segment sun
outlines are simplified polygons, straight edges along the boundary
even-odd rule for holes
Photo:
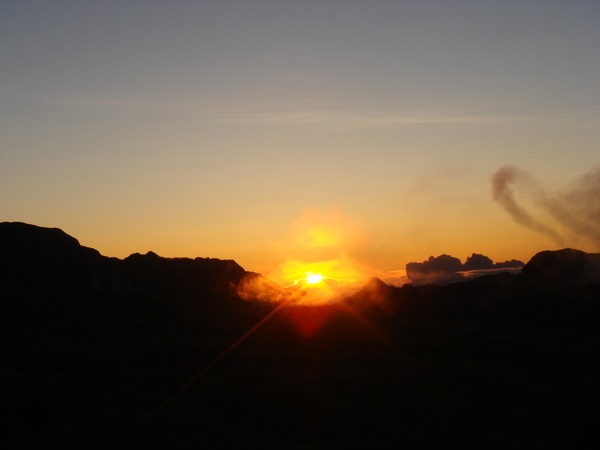
[[[321,282],[324,278],[321,274],[317,273],[311,273],[313,274],[308,274],[305,279],[307,284],[316,284]]]

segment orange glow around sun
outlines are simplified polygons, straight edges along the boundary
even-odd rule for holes
[[[276,270],[269,274],[269,278],[283,286],[288,286],[300,284],[320,284],[327,280],[332,280],[347,284],[353,284],[365,278],[362,268],[355,261],[350,258],[342,256],[336,259],[309,262],[301,260],[289,260],[279,266]]]
[[[312,208],[305,211],[300,217],[293,222],[290,228],[290,244],[299,252],[323,249],[347,251],[348,247],[353,245],[362,239],[362,232],[359,225],[336,209],[328,211],[322,211]]]
[[[292,297],[293,303],[313,306],[334,303],[353,293],[362,286],[372,273],[360,265],[354,259],[344,256],[335,259],[309,262],[300,260],[291,260],[284,263],[273,272],[269,274],[268,278],[283,287],[286,293],[282,298],[288,300]]]
[[[364,243],[364,233],[358,224],[338,210],[322,211],[313,208],[307,210],[291,224],[288,244],[281,248],[282,256],[287,254],[287,259],[274,269],[265,274],[265,278],[253,278],[245,281],[239,289],[242,298],[255,299],[274,302],[286,301],[299,305],[307,305],[314,306],[335,303],[357,291],[374,272],[346,254]]]

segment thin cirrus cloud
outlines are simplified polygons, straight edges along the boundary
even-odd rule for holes
[[[219,107],[209,108],[197,106],[189,103],[169,102],[129,99],[115,99],[100,97],[73,97],[52,99],[51,102],[67,106],[80,107],[115,108],[131,108],[150,111],[181,111],[203,116],[208,120],[217,124],[226,125],[259,126],[296,126],[314,128],[329,128],[342,130],[361,129],[384,129],[411,126],[432,126],[449,127],[472,126],[514,125],[537,122],[536,116],[485,115],[465,114],[437,111],[422,112],[400,111],[371,112],[365,113],[350,110],[318,109],[278,111],[240,112],[219,111]]]
[[[225,124],[240,125],[255,125],[259,126],[282,125],[345,129],[378,129],[393,128],[401,126],[415,126],[426,125],[449,126],[505,125],[511,124],[530,123],[534,118],[525,116],[496,116],[466,115],[438,112],[399,112],[395,111],[387,112],[359,113],[353,111],[335,110],[306,110],[302,111],[214,114],[213,118],[218,122]]]
[[[118,99],[107,97],[61,97],[59,98],[47,98],[48,102],[64,106],[73,107],[105,108],[103,109],[118,108],[122,109],[124,108],[149,111],[162,111],[187,110],[191,112],[197,109],[187,105],[170,102],[166,102],[146,100],[128,99]]]
[[[346,130],[369,129],[391,129],[401,127],[431,126],[445,128],[488,126],[512,126],[542,124],[551,122],[558,126],[575,126],[584,128],[595,123],[597,112],[582,112],[556,115],[550,114],[524,114],[520,115],[484,114],[467,114],[454,111],[433,110],[429,111],[376,111],[364,112],[340,109],[295,109],[280,111],[254,111],[246,112],[232,111],[230,106],[201,106],[189,102],[131,99],[120,99],[105,97],[68,97],[47,99],[52,103],[75,107],[108,108],[127,108],[151,112],[181,112],[202,116],[209,122],[221,125],[244,126],[295,126],[308,128]]]

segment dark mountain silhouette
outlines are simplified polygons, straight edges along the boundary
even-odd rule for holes
[[[165,289],[169,292],[177,291],[189,295],[197,294],[203,291],[210,291],[235,292],[235,288],[242,278],[246,275],[246,271],[234,261],[208,258],[162,258],[151,251],[144,255],[137,253],[125,258],[112,276],[118,278],[118,289],[132,289],[138,291],[148,291]]]
[[[96,250],[81,246],[77,240],[56,228],[44,228],[21,223],[0,223],[0,255],[3,269],[0,273],[1,296],[4,300],[0,323],[16,325],[24,320],[30,321],[39,319],[44,320],[48,317],[74,313],[86,308],[93,293],[91,281],[93,274],[113,264],[113,259],[104,257]]]
[[[578,288],[600,284],[600,254],[590,254],[574,249],[567,248],[559,251],[546,251],[538,253],[526,264],[521,273],[521,278],[527,283],[538,289],[547,290],[559,288]]]
[[[313,307],[278,302],[291,292],[231,261],[206,258],[163,258],[153,253],[134,254],[122,260],[103,256],[59,230],[18,223],[1,223],[0,228],[0,326],[0,438],[3,448],[49,449],[210,448],[503,448],[594,449],[600,445],[597,430],[600,366],[600,302],[599,255],[570,249],[536,254],[517,275],[506,272],[451,284],[392,287],[374,277],[357,293],[337,303]],[[473,255],[468,261],[473,267],[490,266],[486,257]]]
[[[212,297],[217,293],[232,297],[237,285],[247,272],[234,261],[208,258],[163,258],[152,252],[142,255],[136,252],[123,260],[103,256],[96,250],[80,245],[78,241],[57,228],[45,228],[17,222],[11,223],[0,223],[0,254],[5,268],[0,274],[0,282],[6,298],[4,320],[17,319],[20,313],[26,313],[29,320],[37,314],[63,313],[68,309],[79,310],[90,306],[90,302],[103,298],[171,296],[173,300],[210,293]]]
[[[546,251],[536,254],[522,269],[521,273],[516,275],[506,272],[482,276],[468,281],[464,280],[441,286],[431,284],[393,288],[392,300],[388,300],[396,312],[405,314],[412,311],[421,314],[440,316],[509,319],[522,319],[550,321],[556,323],[571,323],[587,327],[598,328],[600,316],[600,254],[589,254],[578,250],[564,249],[556,251]],[[362,304],[370,304],[363,291]],[[374,300],[381,297],[377,294],[373,294]]]
[[[394,295],[394,291],[392,287],[387,285],[381,280],[379,278],[373,277],[355,294],[344,300],[346,302],[351,305],[362,309],[373,310],[388,311],[393,302]]]
[[[99,252],[93,249],[81,246],[77,240],[56,228],[44,228],[22,223],[0,223],[0,246],[4,269],[1,275],[3,285],[26,291],[30,289],[51,291],[59,287],[64,288],[81,288],[80,282],[84,278],[109,259],[101,256]]]

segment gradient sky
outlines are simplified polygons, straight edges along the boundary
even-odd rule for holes
[[[475,251],[498,261],[515,258],[527,260],[536,252],[562,246],[545,235],[518,225],[492,197],[492,174],[509,164],[527,172],[551,195],[561,196],[600,161],[600,1],[587,1],[225,1],[4,1],[0,5],[0,221],[19,221],[60,228],[107,256],[125,257],[131,253],[153,251],[163,256],[198,256],[236,259],[245,269],[267,272],[290,258],[336,258],[342,254],[383,270],[401,269],[406,263],[446,252],[463,260]],[[315,253],[298,246],[298,235],[311,219],[346,237]],[[599,252],[598,243],[563,230],[564,246]],[[543,221],[543,208],[523,191],[522,203]]]

